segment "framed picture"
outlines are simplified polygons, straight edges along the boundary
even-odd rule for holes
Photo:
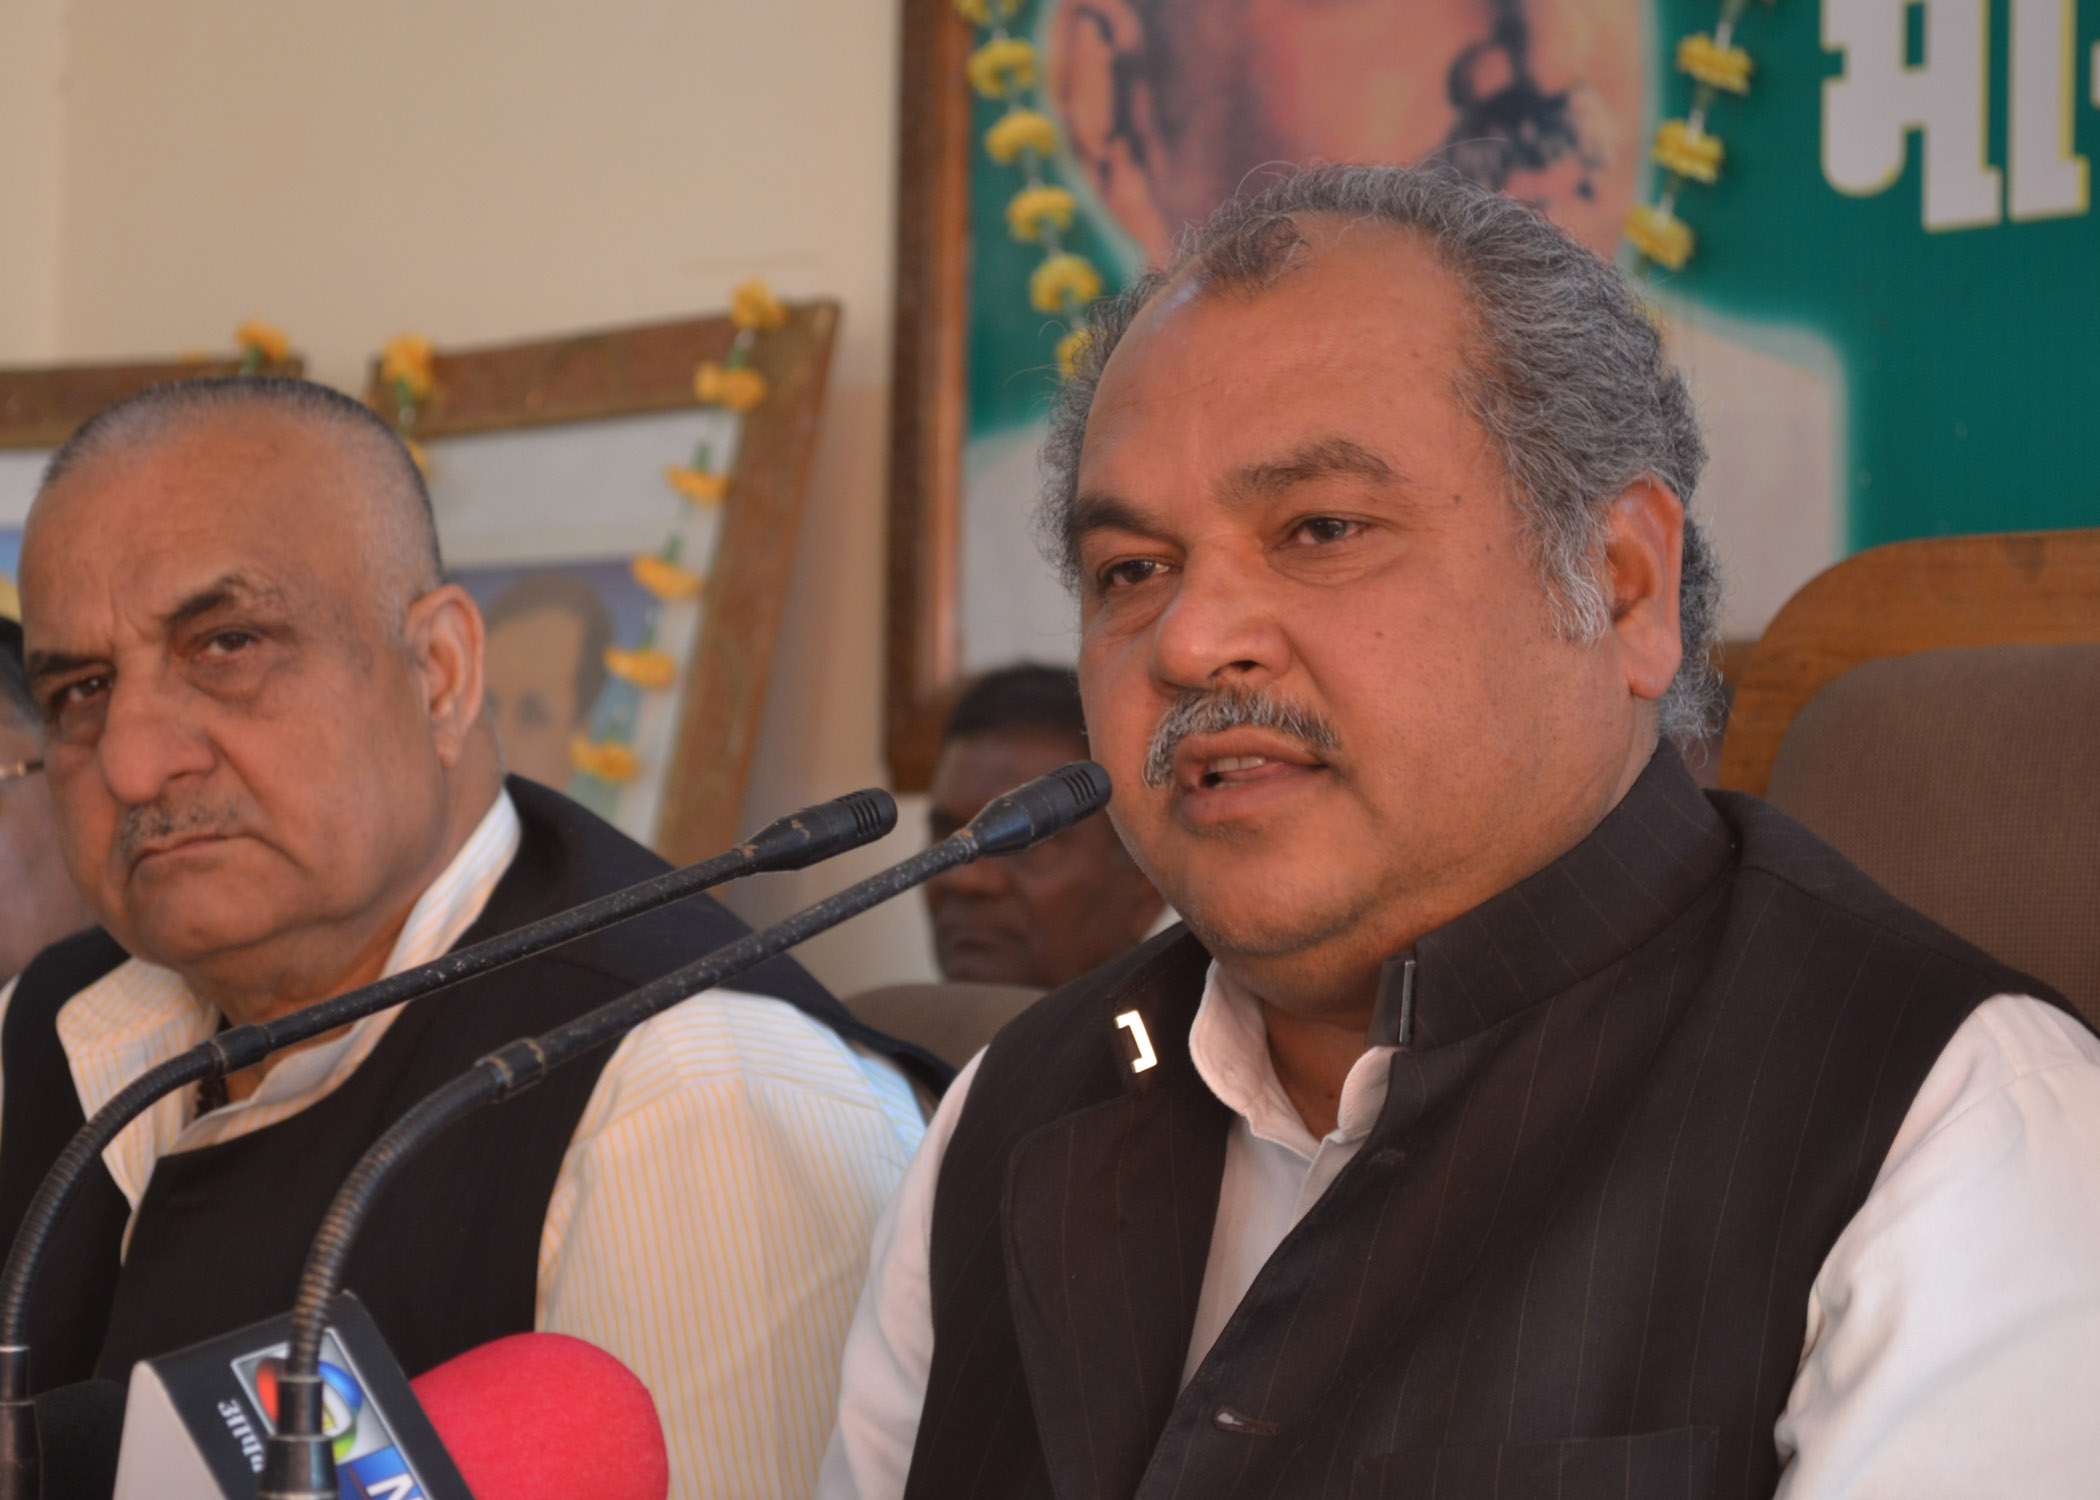
[[[835,302],[784,306],[781,325],[744,336],[728,316],[605,330],[473,350],[420,350],[413,396],[383,359],[373,361],[368,400],[412,435],[423,455],[447,571],[476,597],[488,622],[488,697],[510,769],[561,788],[669,858],[685,863],[733,842],[772,659],[837,320]],[[697,369],[741,369],[763,394],[746,412],[696,394]]]
[[[250,366],[235,358],[0,368],[0,614],[18,616],[17,583],[21,529],[51,454],[86,419],[118,399],[149,386],[182,379],[235,374]],[[261,364],[265,373],[297,376],[303,373],[303,361],[295,355]]]

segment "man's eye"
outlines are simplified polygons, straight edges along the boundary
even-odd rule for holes
[[[1099,575],[1100,586],[1104,589],[1127,587],[1144,582],[1157,575],[1161,567],[1160,563],[1155,559],[1136,558],[1119,561],[1104,568]]]
[[[1328,544],[1344,540],[1356,530],[1354,523],[1340,518],[1320,516],[1309,518],[1299,523],[1298,532],[1308,540],[1320,544]]]
[[[50,693],[46,701],[48,717],[55,721],[68,711],[79,707],[104,693],[108,685],[108,677],[98,675],[74,680],[61,685]]]
[[[204,649],[221,655],[232,654],[254,644],[257,638],[251,633],[240,630],[224,630],[215,633],[205,640]]]

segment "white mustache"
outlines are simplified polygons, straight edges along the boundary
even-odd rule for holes
[[[1185,692],[1162,718],[1150,742],[1142,773],[1143,785],[1157,790],[1172,783],[1174,758],[1181,744],[1191,735],[1218,733],[1241,727],[1254,727],[1287,735],[1315,753],[1325,754],[1339,748],[1339,736],[1329,721],[1315,711],[1296,705],[1267,688]]]

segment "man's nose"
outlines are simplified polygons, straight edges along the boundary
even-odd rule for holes
[[[1271,679],[1284,673],[1293,654],[1276,595],[1277,579],[1259,558],[1221,550],[1187,558],[1173,598],[1155,625],[1154,654],[1157,675],[1175,687],[1201,689],[1247,678]]]
[[[183,776],[209,773],[217,756],[198,716],[194,697],[180,686],[153,674],[122,673],[111,686],[96,747],[97,762],[107,789],[120,804],[139,807],[156,801],[171,782]]]

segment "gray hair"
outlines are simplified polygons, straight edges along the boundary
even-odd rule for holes
[[[103,455],[149,445],[185,424],[241,410],[269,410],[331,431],[367,461],[377,495],[385,556],[374,565],[390,574],[399,609],[441,582],[443,569],[429,493],[418,465],[395,431],[371,408],[327,386],[290,377],[231,375],[165,382],[142,389],[111,404],[82,424],[55,453],[44,472],[38,494],[50,492],[72,471]]]
[[[22,627],[14,620],[0,615],[0,724],[11,724],[20,729],[35,730],[41,727],[41,715],[25,676]]]
[[[1139,313],[1164,289],[1187,278],[1206,291],[1256,296],[1292,270],[1307,242],[1297,222],[1301,215],[1387,225],[1417,234],[1468,293],[1472,336],[1456,379],[1456,396],[1492,441],[1529,532],[1555,629],[1569,640],[1599,640],[1611,625],[1602,572],[1611,501],[1650,476],[1689,506],[1707,456],[1687,389],[1666,358],[1658,328],[1621,274],[1532,209],[1467,181],[1446,164],[1413,167],[1320,167],[1295,172],[1255,195],[1230,199],[1183,241],[1168,264],[1091,309],[1088,340],[1054,405],[1042,456],[1046,485],[1039,525],[1069,584],[1078,580],[1074,517],[1078,468],[1089,412],[1104,365]],[[1725,711],[1715,663],[1721,575],[1707,540],[1686,514],[1679,602],[1683,659],[1659,707],[1661,732],[1682,744],[1716,731]]]

